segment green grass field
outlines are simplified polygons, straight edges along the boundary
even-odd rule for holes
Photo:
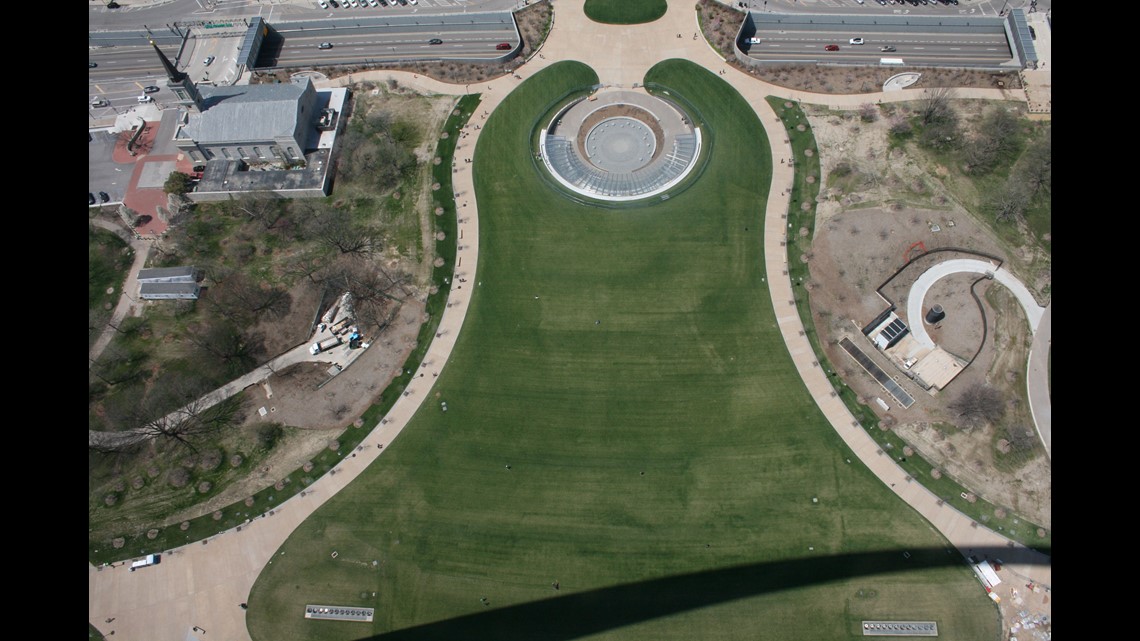
[[[664,16],[667,10],[667,0],[586,0],[583,7],[583,12],[591,19],[602,24],[639,24],[651,22]]]
[[[537,176],[528,144],[538,116],[568,91],[598,81],[593,71],[573,61],[556,64],[525,81],[487,120],[475,156],[481,244],[478,274],[466,276],[476,291],[456,347],[430,398],[398,439],[360,478],[325,504],[284,543],[253,588],[247,617],[256,641],[380,639],[857,639],[862,619],[935,620],[942,639],[969,641],[999,638],[998,610],[941,536],[870,474],[846,448],[805,391],[779,334],[763,277],[762,223],[771,156],[760,122],[739,95],[715,75],[685,61],[666,61],[646,76],[698,106],[713,146],[708,168],[696,184],[665,202],[626,210],[591,208],[562,197]],[[306,603],[376,607],[374,624],[305,621]]]

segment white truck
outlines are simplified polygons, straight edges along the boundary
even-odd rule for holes
[[[131,563],[130,570],[132,572],[139,568],[145,567],[158,564],[161,560],[161,554],[149,554],[144,557]]]
[[[312,355],[316,355],[332,348],[342,343],[342,339],[338,336],[334,336],[312,344],[309,349],[309,350]]]

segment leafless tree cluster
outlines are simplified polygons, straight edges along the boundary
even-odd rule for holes
[[[101,451],[122,451],[154,439],[169,439],[196,451],[196,442],[211,433],[236,423],[241,407],[240,396],[235,396],[215,404],[203,399],[200,383],[176,373],[171,373],[155,381],[149,393],[130,396],[120,395],[115,398],[129,398],[131,402],[115,409],[120,416],[116,422],[126,428],[113,432],[89,430],[89,448]]]
[[[1003,161],[1011,161],[1016,152],[1018,124],[1017,118],[1002,106],[996,106],[989,109],[984,115],[975,132],[965,143],[962,150],[966,173],[976,175],[988,174]]]
[[[969,429],[988,424],[996,423],[1005,413],[1005,403],[1002,394],[995,388],[988,385],[977,383],[967,388],[955,399],[949,403],[948,407],[956,416],[961,427]]]
[[[417,165],[413,151],[421,136],[417,124],[403,119],[394,119],[389,112],[379,111],[355,120],[349,126],[344,135],[343,149],[338,172],[342,179],[352,182],[367,182],[381,191],[393,189]]]
[[[878,109],[875,104],[867,102],[860,105],[859,110],[859,117],[864,122],[870,123],[875,122],[878,118]]]
[[[1051,193],[1051,128],[1047,128],[1029,144],[1001,189],[995,190],[983,204],[999,221],[1008,222],[1021,219],[1037,196]]]
[[[925,91],[917,110],[918,118],[920,123],[919,142],[924,147],[937,150],[953,149],[960,144],[959,117],[950,104],[956,95],[954,89],[946,87],[937,87]]]
[[[281,285],[255,281],[243,273],[237,272],[230,275],[222,282],[212,287],[212,292],[208,299],[209,303],[220,316],[240,326],[252,325],[262,318],[278,319],[288,314],[291,304],[291,297],[287,289]]]
[[[315,240],[327,249],[342,254],[367,256],[377,253],[384,248],[384,231],[373,226],[367,222],[359,222],[354,219],[351,211],[334,207],[322,201],[305,201],[296,205],[301,211],[300,216],[303,221],[303,235],[307,238]]]
[[[190,355],[196,362],[198,367],[207,371],[218,372],[227,377],[237,376],[251,370],[266,358],[263,340],[256,335],[246,331],[249,326],[221,319],[205,322],[188,328],[185,334],[185,340],[194,348]]]
[[[266,230],[270,230],[286,220],[290,209],[287,205],[287,201],[279,195],[270,191],[258,191],[256,192],[249,192],[236,196],[231,195],[232,199],[230,211],[257,223]]]
[[[1005,429],[1005,438],[1009,444],[1011,453],[1022,453],[1032,451],[1036,446],[1039,440],[1035,430],[1023,424],[1009,425]]]
[[[371,328],[379,328],[385,326],[398,308],[400,303],[414,293],[410,287],[411,275],[398,270],[391,270],[375,261],[364,261],[346,257],[331,264],[324,274],[324,281],[332,291],[344,291],[352,294],[355,318],[357,324],[362,327]]]

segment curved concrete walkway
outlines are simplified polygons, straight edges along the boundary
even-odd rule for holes
[[[1003,267],[998,267],[991,262],[977,259],[951,259],[934,265],[920,275],[910,289],[907,301],[907,322],[912,334],[919,343],[932,349],[936,345],[927,332],[923,321],[922,308],[928,290],[937,280],[955,273],[993,274],[994,279],[1009,289],[1017,299],[1024,310],[1033,336],[1033,342],[1027,363],[1027,391],[1030,409],[1037,432],[1045,448],[1047,457],[1051,457],[1051,401],[1048,391],[1048,350],[1051,343],[1051,322],[1043,322],[1051,316],[1048,307],[1041,307],[1026,286]]]
[[[165,555],[161,564],[131,573],[126,565],[89,569],[89,621],[104,631],[116,630],[116,641],[181,641],[218,638],[230,641],[250,641],[242,604],[261,571],[284,541],[319,505],[345,487],[376,458],[409,421],[431,389],[434,378],[416,379],[353,456],[313,484],[305,495],[292,498],[268,515],[199,543],[183,546]],[[514,75],[469,85],[470,91],[484,94],[479,110],[489,114],[524,78],[559,60],[579,60],[595,69],[604,84],[632,87],[654,63],[667,58],[685,58],[723,75],[755,109],[772,144],[774,157],[792,158],[790,146],[784,142],[783,127],[763,98],[769,94],[851,110],[866,102],[915,100],[923,92],[909,90],[853,96],[828,96],[777,88],[727,66],[702,40],[686,35],[699,31],[691,2],[674,0],[663,18],[651,24],[618,27],[594,24],[581,13],[584,0],[560,0],[555,6],[555,23],[543,50]],[[792,178],[791,163],[774,163],[771,189],[765,216],[765,268],[780,329],[800,375],[823,412],[844,440],[883,482],[918,511],[959,549],[1004,547],[1011,542],[947,506],[938,506],[935,495],[905,478],[905,473],[887,457],[878,453],[876,444],[837,398],[831,398],[832,387],[816,361],[794,307],[791,282],[783,272],[787,260],[782,246]],[[454,181],[460,230],[464,233],[455,276],[474,275],[477,258],[478,220],[470,163],[456,161]],[[443,367],[454,345],[466,313],[470,290],[458,289],[458,278],[451,278],[453,289],[436,338],[429,347],[424,361]],[[1014,544],[1003,557],[1007,571],[1046,586],[1051,585],[1048,558]],[[365,72],[329,82],[335,85],[390,78],[419,91],[456,95],[464,93],[457,86],[402,72]],[[1024,96],[998,90],[960,89],[957,97],[1024,101]],[[456,160],[471,157],[481,129],[467,128],[468,135],[456,148]],[[194,632],[194,625],[208,630],[208,635]]]
[[[919,343],[933,349],[935,344],[926,331],[922,318],[922,307],[927,292],[932,285],[942,278],[957,273],[993,274],[995,280],[1009,289],[1017,299],[1025,311],[1032,332],[1036,333],[1045,309],[1038,305],[1035,298],[1022,282],[1002,267],[997,266],[990,262],[976,259],[951,259],[934,265],[920,275],[910,288],[907,303],[908,324],[912,334]]]
[[[134,316],[141,312],[142,303],[133,297],[138,290],[137,274],[145,264],[151,248],[151,241],[138,239],[121,226],[95,217],[90,221],[93,225],[114,232],[130,245],[134,253],[134,258],[123,286],[119,300],[108,323],[89,351],[89,368],[93,365],[112,339],[117,326],[129,315]]]

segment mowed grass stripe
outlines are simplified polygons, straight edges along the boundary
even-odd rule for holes
[[[378,608],[372,634],[404,629],[404,638],[565,638],[590,616],[590,639],[834,639],[862,637],[856,622],[875,617],[946,620],[941,636],[953,639],[997,638],[992,606],[963,566],[906,572],[903,555],[826,558],[889,548],[946,556],[941,538],[851,456],[803,388],[778,332],[762,274],[761,219],[771,153],[755,115],[736,92],[710,73],[682,60],[655,67],[649,77],[697,103],[712,133],[710,165],[700,182],[665,202],[626,210],[591,209],[556,194],[539,177],[529,156],[532,127],[554,99],[597,78],[579,63],[556,64],[524,82],[487,121],[476,155],[475,177],[480,209],[480,264],[465,286],[476,288],[458,344],[421,411],[379,461],[299,528],[255,585],[249,615],[254,639],[360,639],[362,628],[306,623],[268,614],[297,611],[306,603],[354,603]],[[873,574],[847,579],[834,573],[844,568]]]

